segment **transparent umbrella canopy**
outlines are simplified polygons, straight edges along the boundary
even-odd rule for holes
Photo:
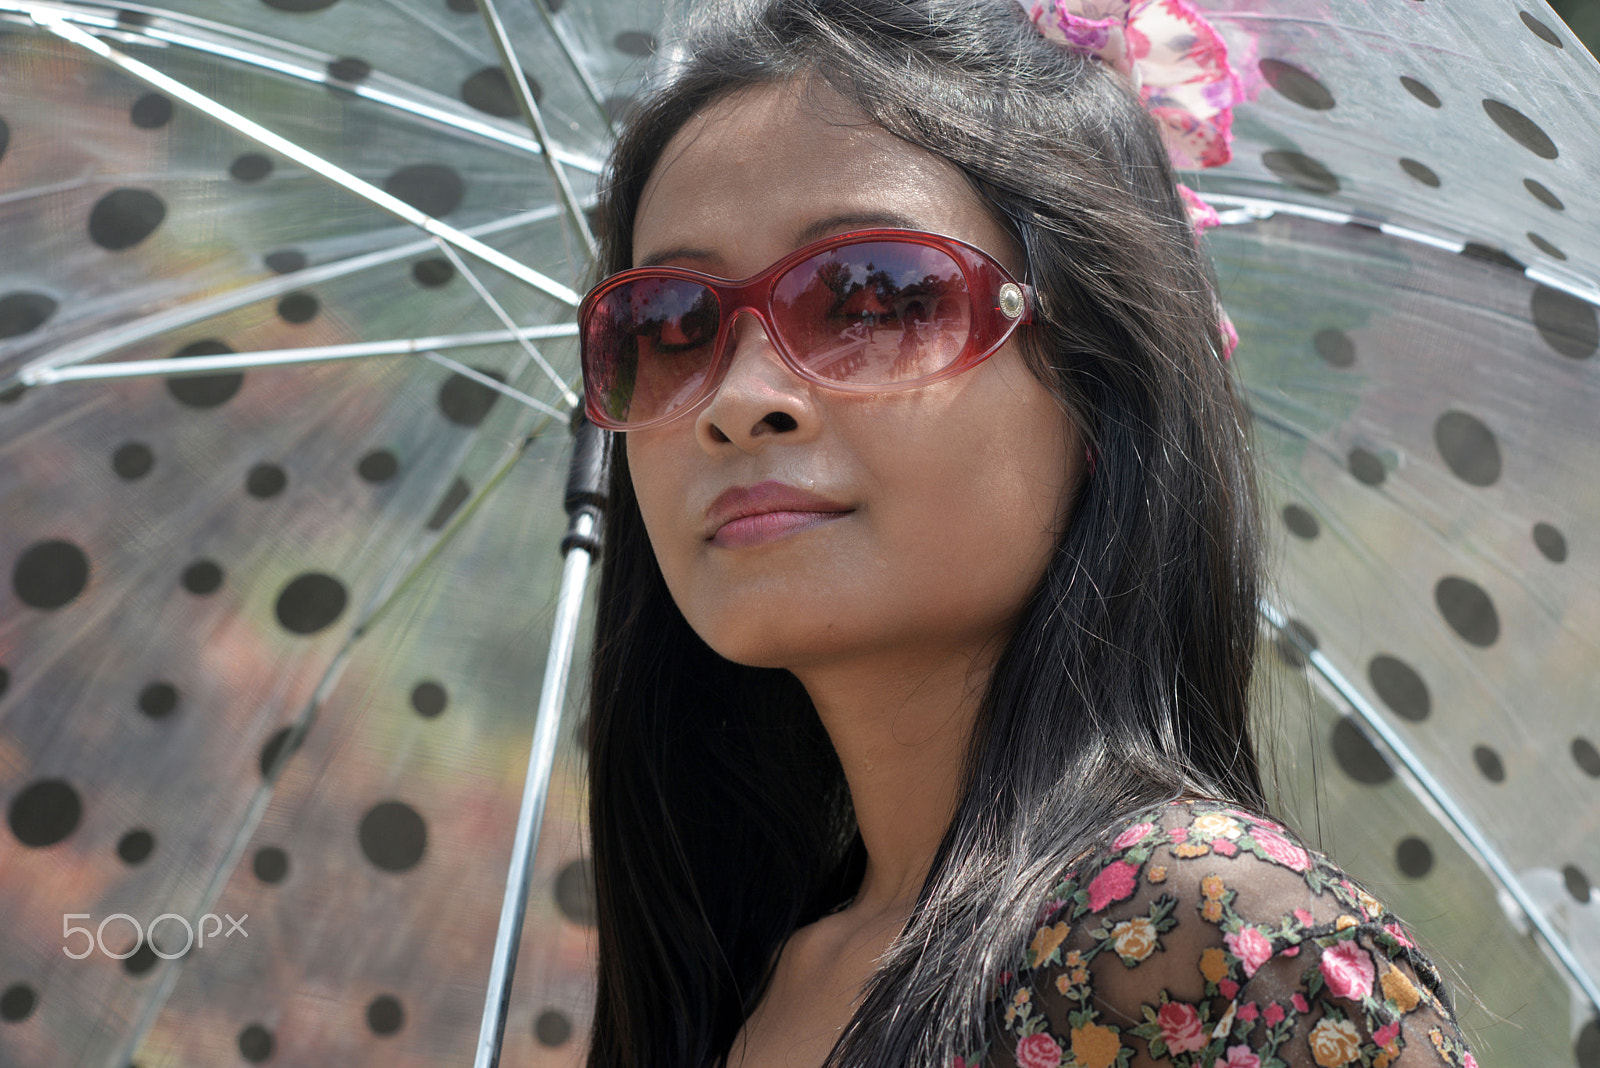
[[[475,3],[458,0],[213,0],[120,8],[0,0],[0,381],[0,648],[0,1065],[466,1064],[474,1049],[556,589],[574,349],[570,300],[585,253]],[[1599,1064],[1600,880],[1600,499],[1591,477],[1600,453],[1600,67],[1542,1],[1205,0],[1252,98],[1235,113],[1235,162],[1194,178],[1229,224],[1206,238],[1242,345],[1234,358],[1253,412],[1274,550],[1262,732],[1287,807],[1303,828],[1406,917],[1468,990],[1460,1004],[1485,1066]],[[581,752],[562,732],[504,1045],[508,1061],[567,1065],[581,1058],[592,967],[582,825]],[[657,5],[517,1],[500,10],[575,198],[587,204],[600,158],[663,18]],[[428,217],[422,227],[42,25],[57,16]]]

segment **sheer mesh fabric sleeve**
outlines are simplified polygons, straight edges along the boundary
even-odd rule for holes
[[[1143,1068],[1148,1065],[1198,1068],[1477,1068],[1449,1008],[1439,976],[1394,917],[1323,857],[1305,848],[1277,823],[1211,802],[1178,802],[1148,814],[1122,829],[1110,848],[1063,878],[1015,972],[1001,977],[987,1048],[959,1061],[956,1068]]]

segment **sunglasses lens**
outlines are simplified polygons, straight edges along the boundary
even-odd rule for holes
[[[619,423],[640,423],[668,415],[693,398],[702,384],[711,363],[721,312],[715,292],[701,285],[682,279],[642,279],[625,283],[606,292],[591,305],[581,327],[587,392],[603,414]]]
[[[955,363],[966,349],[973,325],[972,301],[965,274],[957,262],[938,248],[904,241],[872,241],[831,249],[797,265],[776,282],[772,304],[774,326],[788,348],[813,374],[846,385],[890,385],[932,377]]]

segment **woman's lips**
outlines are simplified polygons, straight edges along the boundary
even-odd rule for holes
[[[711,540],[712,544],[725,548],[740,548],[763,544],[830,521],[842,518],[851,513],[844,511],[823,512],[811,511],[789,511],[785,510],[749,515],[729,522],[720,527]]]
[[[747,487],[733,487],[719,495],[707,510],[706,538],[716,546],[729,548],[751,546],[766,543],[850,514],[850,507],[778,481],[771,480]]]

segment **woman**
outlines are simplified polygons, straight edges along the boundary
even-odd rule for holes
[[[616,435],[588,737],[600,967],[590,1066],[1061,1065],[1471,1065],[1430,968],[1380,906],[1268,820],[1246,718],[1261,560],[1251,470],[1211,289],[1159,133],[1132,93],[1101,63],[1050,44],[1008,0],[776,0],[752,14],[721,12],[686,38],[672,79],[635,112],[615,151],[600,208],[607,275],[581,310],[588,409]]]

